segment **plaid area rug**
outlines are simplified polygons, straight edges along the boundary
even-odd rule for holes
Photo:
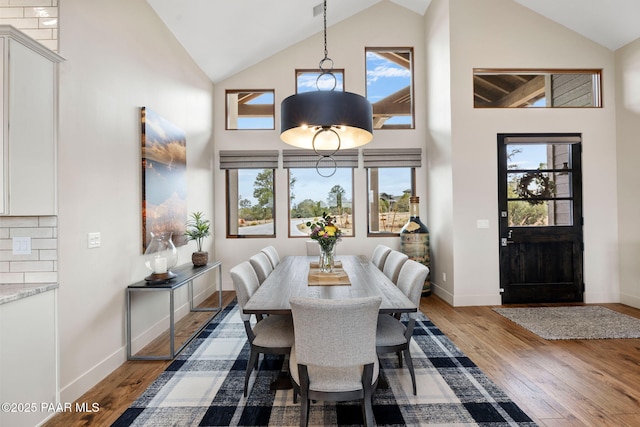
[[[259,369],[252,374],[248,398],[243,397],[244,376],[249,354],[249,347],[236,304],[231,304],[219,314],[112,426],[299,426],[299,404],[293,404],[292,390],[270,391],[270,385],[280,372],[287,370],[288,360],[284,357],[270,356],[260,359]],[[417,381],[417,396],[413,396],[411,379],[406,366],[400,369],[397,356],[392,354],[381,357],[382,377],[373,399],[375,420],[378,426],[432,425],[447,426],[535,426],[533,421],[435,326],[422,314],[414,330],[414,338],[411,350]],[[360,402],[331,403],[314,402],[311,406],[309,426],[361,425],[363,421]]]

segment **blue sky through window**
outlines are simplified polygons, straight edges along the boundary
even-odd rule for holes
[[[367,51],[366,56],[367,99],[373,104],[402,89],[411,86],[411,70],[393,62],[372,51]],[[385,121],[385,125],[411,125],[412,118],[410,114],[409,116],[393,116]]]
[[[251,117],[247,118],[239,117],[237,121],[237,129],[274,129],[274,117]],[[259,105],[263,104],[274,105],[274,93],[270,91],[264,93],[246,103],[249,105]]]

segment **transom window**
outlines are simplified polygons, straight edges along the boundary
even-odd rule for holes
[[[473,69],[474,93],[474,108],[548,108],[573,107],[601,107],[601,70],[527,70]]]
[[[263,129],[275,129],[275,123],[274,90],[226,90],[226,130],[232,130]]]
[[[320,76],[322,71],[318,69],[298,69],[295,71],[296,75],[296,92],[301,93],[318,90],[329,90],[344,91],[344,69],[336,69],[332,70],[333,76],[327,75]]]

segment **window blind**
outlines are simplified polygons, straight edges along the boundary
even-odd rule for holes
[[[365,168],[396,167],[421,167],[422,153],[421,148],[398,148],[394,149],[363,149],[363,165]]]
[[[503,139],[505,144],[523,143],[521,144],[534,143],[560,144],[564,143],[567,144],[580,143],[582,138],[578,135],[553,135],[549,136],[543,135],[533,135],[531,136],[507,136]]]
[[[278,167],[279,150],[220,150],[219,154],[220,158],[220,169],[277,169]]]
[[[318,165],[318,161],[321,157],[312,150],[294,149],[285,149],[283,152],[283,168],[316,168],[317,165],[321,168],[329,167],[333,168],[334,164],[330,161],[323,161]],[[357,168],[358,164],[358,149],[348,149],[346,150],[340,150],[331,156],[335,162],[335,166],[339,168]]]

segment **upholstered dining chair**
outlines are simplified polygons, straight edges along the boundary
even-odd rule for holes
[[[278,252],[274,246],[267,246],[260,250],[265,254],[266,254],[270,261],[273,268],[275,269],[275,268],[280,262],[280,257]]]
[[[254,269],[258,278],[259,283],[262,284],[269,274],[273,271],[273,267],[269,258],[264,252],[258,252],[258,253],[250,257],[249,261],[251,265]]]
[[[410,345],[417,316],[416,312],[408,313],[409,320],[406,326],[401,320],[399,316],[395,317],[390,315],[384,314],[378,316],[376,339],[377,354],[397,353],[400,367],[402,367],[402,356],[403,354],[412,379],[413,389],[414,396],[417,394],[416,382],[414,369],[410,352]],[[412,260],[408,260],[403,264],[399,273],[397,285],[400,290],[419,308],[421,294],[424,283],[429,272],[429,268],[424,265]]]
[[[306,243],[306,250],[307,256],[319,256],[320,254],[320,246],[317,241],[313,240],[308,240],[304,243]]]
[[[251,324],[251,315],[243,313],[243,309],[250,298],[260,285],[254,269],[249,262],[245,261],[233,267],[230,271],[242,319],[250,346],[250,356],[245,373],[244,396],[247,396],[249,379],[252,371],[257,366],[259,354],[269,354],[288,355],[293,342],[293,326],[292,317],[288,315],[271,315],[264,318],[258,318],[255,324]]]
[[[375,345],[376,325],[381,297],[371,297],[337,300],[292,297],[290,303],[294,324],[295,341],[290,354],[290,373],[294,389],[294,402],[298,393],[301,397],[300,426],[308,426],[311,400],[330,401],[341,401],[362,400],[363,415],[366,426],[374,426],[374,417],[372,407],[372,396],[377,386],[379,369]]]
[[[397,284],[399,272],[404,263],[408,260],[408,255],[402,253],[396,250],[392,250],[386,258],[383,268],[383,272],[393,283]]]
[[[378,269],[382,271],[387,257],[392,250],[391,248],[385,245],[379,244],[374,249],[371,259],[372,263],[378,267]]]

